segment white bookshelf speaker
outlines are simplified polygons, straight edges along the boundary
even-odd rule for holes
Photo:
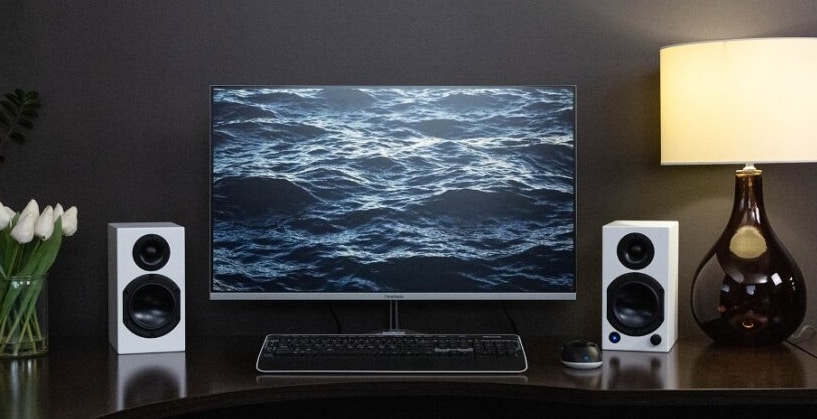
[[[610,350],[669,352],[677,341],[678,327],[678,280],[679,226],[677,221],[620,220],[604,225],[602,237],[602,349]]]
[[[118,354],[165,352],[185,351],[185,251],[184,228],[176,224],[167,222],[147,222],[143,223],[108,223],[108,267],[109,283],[108,291],[109,342]]]

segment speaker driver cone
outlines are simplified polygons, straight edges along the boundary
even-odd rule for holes
[[[616,278],[607,289],[607,319],[614,328],[632,336],[643,336],[654,331],[664,322],[664,289],[653,277],[639,273],[629,273]]]
[[[170,247],[167,241],[161,236],[157,234],[146,234],[138,239],[133,246],[133,258],[135,263],[141,268],[148,271],[155,271],[164,267],[170,258]]]
[[[155,274],[146,274],[135,279],[123,290],[124,314],[124,323],[129,330],[139,336],[149,338],[160,337],[170,332],[180,322],[180,290],[175,282],[164,276]]]
[[[617,248],[617,255],[620,262],[625,266],[631,269],[639,270],[648,266],[653,260],[655,253],[655,249],[653,243],[646,235],[636,232],[625,235],[619,242]]]

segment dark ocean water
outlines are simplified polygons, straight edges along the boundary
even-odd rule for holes
[[[575,96],[572,87],[503,87],[491,88],[431,87],[356,88],[348,87],[282,88],[258,87],[213,87],[212,177],[213,291],[290,292],[405,292],[571,292],[575,290],[574,231],[574,170]]]

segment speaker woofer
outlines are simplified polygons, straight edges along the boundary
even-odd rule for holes
[[[130,331],[139,336],[147,338],[154,338],[163,336],[173,330],[180,320],[181,295],[180,290],[174,281],[164,276],[155,274],[147,274],[134,279],[123,291],[124,308],[123,313],[123,322]]]
[[[625,266],[631,269],[639,270],[649,266],[653,259],[655,254],[655,249],[653,243],[646,235],[637,232],[633,232],[622,237],[617,246],[617,255],[620,262]]]
[[[656,280],[649,276],[639,273],[628,273],[615,279],[607,289],[607,318],[610,324],[618,330],[632,336],[644,336],[656,330],[664,322],[664,289]]]
[[[135,263],[141,268],[148,271],[155,271],[164,267],[170,258],[170,247],[167,241],[161,236],[157,234],[146,234],[138,239],[133,246],[133,258]]]

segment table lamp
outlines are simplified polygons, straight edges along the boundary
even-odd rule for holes
[[[759,38],[701,42],[668,46],[660,49],[661,165],[702,164],[743,164],[744,168],[736,171],[734,201],[731,214],[724,231],[696,270],[691,293],[692,312],[699,326],[714,342],[742,346],[772,345],[784,341],[798,328],[804,317],[807,303],[805,282],[799,267],[773,231],[764,208],[761,173],[755,163],[817,162],[817,38]]]

